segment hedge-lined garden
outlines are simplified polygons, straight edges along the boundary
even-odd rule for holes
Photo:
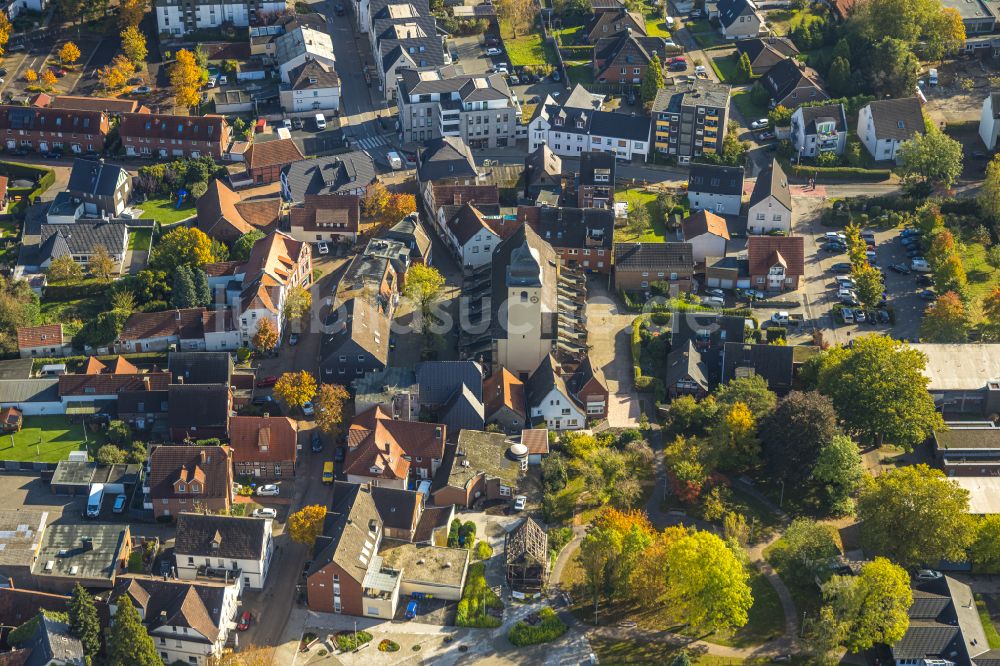
[[[456,621],[456,626],[480,628],[492,628],[499,627],[502,623],[501,616],[490,614],[489,609],[502,610],[503,602],[488,585],[485,578],[485,564],[481,562],[476,562],[469,567],[465,587],[457,608]]]
[[[552,608],[546,607],[537,612],[537,622],[533,624],[525,621],[519,621],[511,629],[508,634],[508,640],[516,646],[521,647],[548,642],[556,639],[563,635],[568,629]]]

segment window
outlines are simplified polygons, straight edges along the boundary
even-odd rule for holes
[[[757,213],[756,215],[756,219],[759,221],[763,221],[765,218],[765,214],[763,213]]]

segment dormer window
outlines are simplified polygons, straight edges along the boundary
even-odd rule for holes
[[[200,484],[196,483],[192,483],[194,484],[191,484],[190,489],[192,493],[200,493],[201,487],[200,489]]]
[[[177,487],[177,492],[182,493],[186,491],[186,487],[184,483],[179,483]]]
[[[314,76],[310,76],[308,79],[309,84],[313,84],[314,85],[318,83],[318,79]]]

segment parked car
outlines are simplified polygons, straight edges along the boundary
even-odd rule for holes
[[[272,415],[280,415],[280,407],[272,395],[260,395],[253,397],[252,404],[256,406],[266,407]]]
[[[933,286],[934,282],[932,277],[926,274],[922,274],[917,276],[916,281],[917,285],[926,287]]]
[[[148,94],[152,92],[152,88],[148,86],[140,86],[136,88],[132,91],[136,94],[143,95]]]
[[[417,616],[418,610],[418,606],[417,601],[410,601],[407,605],[405,613],[405,618],[408,620],[413,620]]]
[[[271,387],[275,385],[279,377],[271,375],[258,380],[256,384],[257,388],[262,388]]]
[[[330,247],[328,243],[324,241],[317,242],[317,249],[320,255],[325,255],[329,254]]]
[[[706,295],[715,296],[720,298],[724,298],[726,294],[722,289],[716,288],[706,288],[704,291]]]
[[[900,241],[902,245],[906,246],[910,246],[918,244],[920,242],[920,238],[918,236],[914,236],[900,236]]]
[[[856,307],[860,304],[856,297],[852,295],[846,295],[844,296],[840,296],[839,300],[841,304],[847,306]]]
[[[761,118],[751,122],[751,130],[758,130],[763,129],[769,126],[769,118]]]
[[[277,511],[272,508],[260,508],[253,511],[252,515],[254,518],[277,519]]]
[[[746,298],[761,299],[765,298],[766,296],[762,291],[755,289],[745,289],[741,291]]]
[[[492,47],[486,49],[485,54],[490,57],[503,55],[501,49]]]
[[[834,264],[830,268],[830,270],[835,273],[846,274],[851,272],[852,268],[851,264],[848,262],[839,262]]]
[[[296,346],[299,341],[299,333],[291,333],[289,336],[288,342],[290,346]]]
[[[318,429],[314,429],[310,436],[310,447],[313,452],[318,452],[322,451],[324,447],[322,438]]]
[[[523,495],[519,495],[515,497],[514,506],[514,511],[523,511],[525,508],[527,500],[527,497]]]
[[[820,247],[821,251],[833,253],[843,253],[847,251],[847,245],[842,243],[836,242],[826,242]]]
[[[44,157],[48,159],[58,159],[62,158],[62,152],[54,150],[53,151],[49,151],[44,154]]]
[[[561,81],[561,74],[559,70],[556,70],[552,72],[551,77],[552,81],[557,82]]]
[[[340,463],[344,461],[346,457],[346,450],[344,446],[337,446],[334,453],[334,461]]]
[[[915,257],[911,260],[911,264],[910,266],[911,270],[916,272],[927,273],[931,272],[931,268],[927,260],[921,257]]]
[[[274,484],[266,484],[257,488],[256,495],[261,496],[278,496],[280,492],[279,487]]]
[[[855,319],[856,323],[864,323],[866,320],[866,316],[864,310],[858,309],[855,313]]]
[[[244,631],[248,630],[251,624],[252,620],[252,614],[248,611],[244,611],[241,615],[237,627],[237,631]]]
[[[921,299],[929,301],[933,301],[937,299],[937,294],[933,290],[929,289],[924,289],[918,294]]]
[[[890,270],[902,274],[910,274],[910,270],[905,263],[898,263],[890,265]]]
[[[345,8],[343,4],[339,3],[335,5],[335,12],[336,16],[344,16],[345,14]]]
[[[309,417],[313,416],[315,412],[313,404],[311,402],[307,402],[302,405],[302,411],[305,416]]]
[[[927,569],[922,569],[917,572],[916,579],[919,580],[936,580],[942,578],[942,575],[939,571]]]
[[[901,230],[899,235],[902,237],[917,236],[918,238],[921,234],[920,230],[910,227],[908,227]]]
[[[293,118],[291,122],[292,124],[292,129],[295,130],[299,130],[303,127],[302,120],[299,118]]]
[[[854,314],[854,310],[850,308],[843,308],[841,311],[841,316],[845,324],[850,324],[855,322]]]
[[[113,513],[119,514],[123,513],[126,507],[127,498],[125,494],[119,494],[115,499],[113,506]]]

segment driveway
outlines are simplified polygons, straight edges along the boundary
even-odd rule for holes
[[[641,398],[634,390],[630,344],[632,323],[636,315],[622,311],[608,289],[606,276],[594,276],[588,282],[588,294],[586,312],[590,361],[604,372],[609,393],[608,422],[611,427],[633,427],[638,426],[644,403],[652,403],[652,395]]]

